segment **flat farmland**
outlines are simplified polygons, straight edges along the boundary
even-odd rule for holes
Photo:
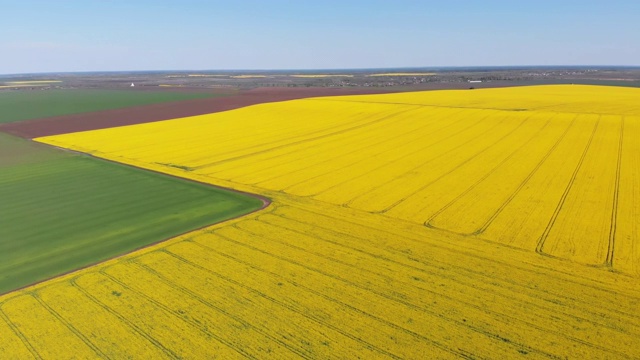
[[[0,92],[0,124],[47,117],[98,111],[184,100],[205,98],[215,96],[214,94],[204,92],[200,93],[193,93],[162,91],[107,90],[64,90],[33,91],[6,91]]]
[[[46,138],[41,141],[106,157],[138,162],[161,172],[167,163],[187,169],[192,174],[256,187],[257,191],[277,191],[422,224],[474,238],[483,239],[587,264],[607,267],[635,275],[640,271],[640,252],[635,244],[640,223],[639,193],[640,109],[637,89],[578,86],[541,86],[477,91],[450,91],[320,98],[260,105],[228,112],[124,128]],[[112,142],[111,138],[129,138],[127,142]],[[160,149],[152,145],[156,142],[168,145]]]
[[[229,89],[210,89],[209,97],[178,101],[169,101],[150,105],[121,108],[116,108],[114,103],[109,104],[115,108],[103,111],[81,112],[79,108],[71,108],[75,113],[53,117],[51,112],[44,112],[46,117],[25,121],[16,121],[8,123],[0,124],[0,131],[26,138],[32,138],[76,132],[131,125],[226,111],[257,104],[312,97],[379,93],[384,90],[369,88],[319,88],[315,87],[295,88],[256,88],[247,90]],[[36,98],[29,100],[29,93],[25,92],[20,97],[22,105],[37,106],[51,110],[56,109],[47,106],[46,97],[40,99]],[[19,110],[23,115],[31,110],[23,108],[18,108],[20,104],[12,104],[9,109]],[[139,93],[124,90],[118,97]],[[185,95],[193,95],[194,89],[190,89]],[[76,101],[82,107],[88,107],[81,101]],[[65,101],[74,100],[71,96]],[[94,102],[99,101],[95,99],[89,99]],[[149,92],[145,89],[142,93]]]
[[[234,217],[259,208],[263,204],[259,199],[112,163],[82,155],[59,150],[6,135],[0,134],[0,250],[0,293],[2,293],[116,256],[208,224]]]
[[[639,219],[640,90],[589,86],[541,86],[517,88],[315,98],[251,106],[223,113],[41,138],[37,141],[152,170],[270,197],[271,206],[247,216],[201,229],[145,249],[0,297],[0,351],[9,358],[90,357],[121,358],[253,358],[532,359],[632,359],[640,357],[640,285],[637,248]]]

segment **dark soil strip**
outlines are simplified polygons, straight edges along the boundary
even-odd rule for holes
[[[199,99],[126,108],[79,114],[50,117],[0,125],[0,131],[26,138],[31,138],[130,125],[178,118],[231,110],[256,104],[322,96],[382,93],[383,90],[355,89],[313,88],[257,88],[241,92],[236,95]]]
[[[468,89],[470,84],[465,82],[459,83],[428,83],[423,85],[407,87],[377,88],[358,87],[350,88],[309,87],[303,88],[298,87],[292,88],[283,87],[261,88],[240,91],[236,94],[226,96],[166,103],[87,113],[44,118],[4,124],[0,124],[0,131],[28,139],[77,132],[159,121],[225,111],[262,103],[283,101],[313,97],[389,93],[431,90],[458,89]],[[491,83],[471,84],[477,88],[486,88],[531,85],[530,83],[496,81]]]

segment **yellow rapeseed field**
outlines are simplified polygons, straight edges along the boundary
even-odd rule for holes
[[[579,359],[640,358],[640,251],[637,246],[640,209],[640,89],[568,85],[319,98],[258,105],[222,113],[37,139],[46,143],[145,168],[268,196],[274,203],[258,213],[187,234],[151,248],[0,297],[0,353],[9,358],[41,357],[248,358],[368,359],[523,358]]]

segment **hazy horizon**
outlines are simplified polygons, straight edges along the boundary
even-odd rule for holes
[[[129,73],[133,74],[138,73],[187,73],[191,72],[214,73],[227,73],[231,74],[246,73],[250,72],[275,74],[280,73],[299,73],[303,74],[308,73],[333,73],[337,74],[358,72],[365,73],[377,71],[401,71],[405,70],[420,71],[435,71],[450,72],[467,70],[471,72],[476,71],[503,70],[554,69],[552,70],[593,69],[601,70],[606,69],[640,69],[640,66],[630,65],[512,65],[506,66],[438,66],[416,67],[394,67],[372,68],[335,68],[313,69],[168,69],[146,70],[114,70],[74,71],[33,72],[27,73],[0,73],[0,77],[23,76],[52,75],[92,74]]]
[[[519,3],[496,0],[477,2],[466,0],[425,2],[421,1],[326,1],[318,3],[278,0],[268,2],[253,0],[226,2],[194,0],[180,2],[141,0],[134,3],[120,0],[105,3],[71,0],[54,2],[35,0],[16,2],[0,0],[0,8],[10,16],[3,20],[2,29],[6,35],[0,41],[0,74],[83,72],[144,71],[323,70],[404,68],[588,66],[640,66],[640,25],[635,19],[640,13],[640,2],[629,0],[610,1],[531,1]]]

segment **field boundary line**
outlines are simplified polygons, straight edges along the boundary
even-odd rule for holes
[[[73,153],[90,158],[135,169],[139,171],[146,171],[160,175],[206,186],[221,190],[243,195],[257,199],[262,202],[262,206],[250,212],[245,213],[220,221],[209,224],[166,238],[150,243],[124,253],[90,264],[47,278],[1,293],[0,297],[43,284],[53,280],[62,278],[69,275],[85,270],[112,260],[123,258],[129,255],[161,244],[180,237],[190,233],[205,229],[212,226],[229,222],[261,211],[272,205],[272,200],[265,196],[240,190],[225,187],[193,179],[142,167],[97,156],[93,154],[74,150],[54,145],[38,142],[34,140],[30,140],[59,150]]]
[[[20,121],[0,124],[0,131],[26,139],[48,136],[53,136],[82,131],[90,131],[171,120],[176,119],[231,111],[257,105],[307,99],[340,96],[387,94],[410,92],[416,90],[388,89],[341,89],[317,88],[312,89],[310,94],[304,89],[297,95],[287,94],[286,88],[275,88],[257,87],[249,90],[234,89],[230,92],[221,94],[211,93],[212,96],[155,103],[137,105],[62,115],[48,116]],[[27,122],[38,123],[61,119],[64,126],[67,119],[76,120],[79,116],[87,117],[94,122],[96,116],[100,116],[98,126],[85,126],[78,128],[73,128],[61,133],[48,131],[29,131],[9,125]],[[117,117],[121,118],[126,117],[134,119],[139,118],[140,112],[165,112],[169,110],[169,115],[143,117],[142,120],[126,121],[114,125],[104,120],[104,115],[109,115],[109,118]],[[275,91],[275,94],[260,94],[260,90]],[[212,89],[196,88],[190,88],[198,90],[194,92],[205,92]],[[175,108],[179,106],[189,110],[181,111]],[[327,90],[336,90],[337,93],[327,93]],[[433,91],[439,89],[426,89],[423,91]],[[285,93],[277,93],[285,89]],[[322,92],[314,94],[316,90]],[[347,93],[338,93],[346,90]],[[227,103],[230,99],[233,103]]]
[[[263,202],[263,207],[252,212],[246,213],[246,215],[256,212],[265,208],[270,205],[272,200],[267,197],[260,194],[257,194],[231,188],[221,186],[187,177],[180,176],[170,173],[131,164],[114,160],[94,154],[94,153],[80,151],[65,147],[41,142],[34,140],[32,141],[64,151],[69,152],[107,162],[135,169],[149,172],[190,182],[195,183],[222,190],[244,195],[258,199]],[[129,160],[135,160],[124,157],[120,157]],[[225,220],[226,221],[231,220],[236,218]]]

